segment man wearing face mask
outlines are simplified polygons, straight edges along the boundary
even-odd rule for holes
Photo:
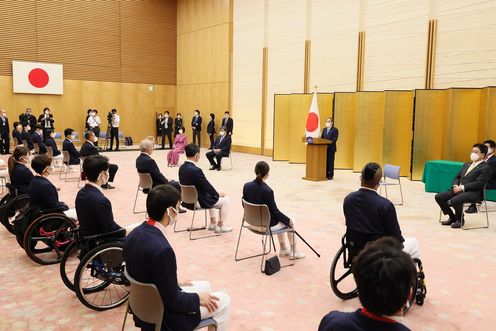
[[[225,194],[216,190],[209,182],[206,178],[202,170],[197,166],[200,156],[200,149],[197,144],[188,144],[185,149],[187,159],[181,166],[179,170],[179,180],[181,185],[194,185],[198,194],[198,203],[201,208],[209,209],[210,219],[209,231],[214,231],[218,233],[228,232],[232,231],[232,227],[226,226],[224,224],[227,219],[229,208],[229,198],[225,196]],[[183,205],[189,209],[193,209],[193,206]],[[218,210],[215,208],[220,208],[220,217],[219,219]]]
[[[325,139],[332,140],[332,143],[328,145],[327,150],[326,174],[326,177],[330,180],[332,180],[334,176],[334,166],[335,154],[337,150],[336,143],[338,139],[339,133],[338,129],[333,126],[333,121],[329,116],[326,120],[326,128],[323,129],[321,136],[321,138]]]
[[[94,146],[97,139],[94,132],[89,131],[85,133],[85,143],[81,147],[80,152],[80,156],[84,158],[91,155],[99,155],[98,149]],[[116,173],[118,169],[118,166],[114,164],[109,164],[109,177],[107,177],[107,181],[102,184],[102,188],[107,189],[112,189],[115,187],[109,183],[113,183]]]
[[[221,159],[224,157],[228,157],[230,152],[232,140],[231,142],[231,136],[226,134],[226,127],[221,127],[219,134],[213,146],[212,150],[206,153],[206,156],[209,161],[211,165],[210,170],[216,170],[221,171]]]
[[[9,122],[5,110],[1,109],[0,111],[1,115],[0,122],[0,150],[1,154],[10,154],[10,131]]]
[[[33,132],[34,135],[34,129],[33,127],[33,131],[28,123],[27,125],[23,125],[23,130],[21,134],[21,139],[24,141],[26,141],[27,146],[31,152],[34,148],[34,147],[32,139],[30,132]]]
[[[148,220],[140,225],[129,234],[125,241],[123,254],[128,274],[139,282],[155,284],[164,302],[164,309],[161,330],[182,330],[187,331],[194,330],[202,319],[213,318],[217,323],[217,331],[226,331],[230,313],[230,297],[222,292],[213,292],[208,281],[178,281],[176,257],[173,249],[167,239],[166,227],[171,226],[175,223],[181,198],[180,193],[169,185],[160,185],[150,190],[146,201]],[[142,321],[134,315],[135,325],[143,330],[155,330],[155,326]]]
[[[46,146],[43,139],[43,135],[44,133],[43,128],[42,126],[38,124],[36,127],[35,132],[32,136],[33,145],[34,143],[38,144],[39,150],[39,154],[46,154],[47,152]]]
[[[19,121],[23,124],[21,125],[25,126],[29,125],[31,129],[32,130],[28,133],[32,134],[34,131],[35,125],[37,124],[37,120],[35,116],[32,113],[32,109],[29,107],[27,107],[25,113],[19,115]]]
[[[496,142],[493,140],[486,140],[483,144],[487,146],[488,150],[485,161],[491,168],[491,174],[488,182],[485,189],[492,190],[496,189],[496,157],[494,154],[496,146]],[[465,211],[465,213],[477,213],[477,209],[476,204],[471,204]]]
[[[172,141],[173,121],[171,117],[170,119],[169,113],[167,110],[164,114],[164,117],[162,123],[163,127],[162,136],[162,142],[161,146],[163,150],[165,147],[165,137],[167,137],[169,144],[169,149],[172,149],[173,142]]]
[[[62,150],[68,152],[70,157],[69,160],[69,165],[76,165],[80,164],[80,154],[75,147],[73,141],[72,143],[73,138],[73,134],[74,130],[70,128],[68,128],[64,130],[65,139],[62,146],[63,146]]]
[[[87,120],[89,131],[95,132],[94,133],[97,139],[94,141],[94,145],[98,147],[98,139],[100,132],[100,128],[101,120],[96,109],[93,109],[90,113],[90,115]]]
[[[419,243],[417,239],[412,237],[403,238],[399,224],[395,208],[391,201],[379,195],[377,192],[383,174],[382,169],[377,163],[368,163],[363,168],[361,174],[361,185],[360,189],[347,195],[343,203],[343,208],[346,224],[346,237],[348,242],[354,242],[357,247],[364,247],[366,243],[377,240],[382,237],[388,236],[393,237],[402,243],[403,251],[407,253],[413,258],[419,258]]]
[[[451,189],[445,192],[436,193],[435,199],[444,214],[449,216],[448,220],[441,222],[442,225],[451,225],[452,228],[460,228],[463,224],[463,204],[469,202],[478,202],[482,200],[484,187],[489,180],[491,169],[489,165],[484,161],[488,151],[487,145],[482,144],[474,144],[470,158],[472,162],[465,163],[453,181]]]
[[[227,135],[231,136],[233,132],[233,120],[234,119],[230,118],[230,114],[227,110],[224,114],[225,114],[224,118],[223,118],[221,126],[225,127]]]
[[[195,110],[193,118],[191,123],[193,134],[193,143],[196,144],[198,140],[198,146],[202,147],[201,146],[201,129],[202,119],[200,115],[200,111],[199,110]]]

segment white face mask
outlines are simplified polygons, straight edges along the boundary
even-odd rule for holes
[[[475,162],[479,160],[479,155],[475,153],[471,153],[470,158],[473,162]]]
[[[169,118],[167,117],[170,115],[166,114],[164,116],[165,118]]]
[[[183,130],[180,130],[178,131],[180,135],[181,134],[183,133]]]
[[[219,133],[222,137],[223,135],[224,137],[225,133],[224,131],[220,131]]]
[[[105,178],[104,180],[102,177],[102,185],[104,185],[108,183],[109,177],[109,173],[106,171],[104,171],[100,173],[100,176],[104,176]]]
[[[326,122],[326,127],[329,128],[331,127],[331,122]]]
[[[176,221],[177,214],[178,214],[176,209],[172,207],[170,207],[169,209],[168,207],[167,214],[168,215],[170,222],[169,220],[169,225],[173,225],[175,224],[177,220]]]

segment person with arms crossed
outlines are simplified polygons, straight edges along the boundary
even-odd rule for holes
[[[333,120],[329,116],[326,120],[326,128],[323,129],[321,136],[321,138],[325,139],[332,140],[332,143],[328,145],[327,150],[326,173],[326,177],[330,180],[332,180],[334,176],[334,166],[335,154],[337,150],[336,143],[338,139],[339,133],[338,129],[333,126]]]

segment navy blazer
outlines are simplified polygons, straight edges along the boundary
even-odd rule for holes
[[[7,117],[4,118],[0,117],[0,134],[3,135],[7,134],[8,135],[10,133],[10,129],[9,122]]]
[[[275,202],[273,190],[264,182],[258,182],[255,180],[245,184],[243,190],[243,199],[248,202],[255,204],[266,204],[269,208],[271,219],[270,226],[274,226],[280,222],[289,225],[290,219],[284,214],[279,210]]]
[[[30,184],[34,176],[30,169],[29,169],[23,164],[15,162],[13,170],[10,177],[11,183],[17,190],[17,194],[28,194]]]
[[[328,149],[332,150],[333,151],[337,151],[337,148],[336,143],[338,139],[339,133],[338,129],[333,126],[334,127],[329,128],[329,131],[327,127],[322,130],[321,138],[330,140],[334,141],[332,143],[328,145]]]
[[[12,133],[13,138],[17,139],[16,140],[16,145],[21,145],[23,144],[22,140],[22,136],[21,132],[17,131],[19,130],[14,129]]]
[[[51,147],[53,152],[53,156],[57,156],[61,154],[61,153],[58,149],[57,145],[52,137],[47,137],[46,142],[46,146],[50,146]]]
[[[199,296],[195,293],[187,293],[182,291],[178,284],[176,257],[173,249],[163,234],[159,229],[144,222],[130,233],[125,239],[123,255],[126,263],[126,268],[131,277],[141,282],[154,284],[158,289],[164,304],[164,314],[162,322],[161,330],[186,331],[193,330],[201,321]],[[145,323],[134,317],[137,326],[144,328],[141,330],[154,330],[150,324]]]
[[[467,192],[473,191],[474,192],[479,192],[482,198],[482,192],[490,177],[491,172],[491,168],[487,162],[482,162],[467,174],[466,173],[471,163],[465,163],[454,179],[452,185],[464,185],[464,191]]]
[[[77,194],[75,202],[76,211],[80,227],[80,232],[82,236],[89,236],[96,235],[119,230],[121,227],[114,221],[111,202],[103,194],[100,189],[90,184],[86,184]]]
[[[30,198],[30,204],[37,205],[40,209],[41,212],[61,212],[69,209],[65,203],[59,201],[58,194],[56,187],[46,178],[42,176],[35,176],[32,180],[29,189],[28,193]]]
[[[163,128],[164,132],[172,132],[173,130],[173,119],[170,117],[165,118],[164,116],[163,120],[164,124],[163,123]],[[165,125],[167,122],[168,127],[166,129]]]
[[[39,148],[39,154],[46,154],[47,152],[46,146],[43,141],[43,137],[36,133],[37,132],[33,133],[32,137],[33,145],[34,143],[38,144]]]
[[[37,123],[37,120],[35,116],[31,114],[28,114],[24,113],[19,115],[19,121],[24,125],[28,125],[28,123],[33,131]]]
[[[21,134],[21,136],[22,140],[26,140],[27,146],[30,150],[33,150],[34,148],[33,142],[31,136],[29,132],[25,130],[23,130]]]
[[[176,135],[178,134],[179,130],[179,129],[183,127],[183,122],[182,118],[176,118],[178,117],[174,118],[174,131]]]
[[[393,236],[401,242],[404,242],[401,232],[396,213],[395,208],[391,201],[379,195],[376,191],[360,188],[360,189],[347,195],[343,204],[343,208],[346,221],[348,239],[356,241],[359,247],[363,245],[367,242],[375,240],[383,236]]]
[[[198,194],[198,199],[199,203],[202,208],[212,208],[216,204],[219,199],[219,194],[206,178],[201,168],[197,167],[193,162],[187,161],[180,166],[179,171],[179,178],[180,184],[185,185],[191,185],[195,186]],[[190,205],[184,204],[186,208],[194,208]]]
[[[94,146],[91,142],[85,141],[81,147],[79,152],[81,157],[86,157],[92,155],[99,155],[98,149]]]
[[[215,134],[216,130],[215,129],[215,122],[214,120],[210,120],[207,126],[207,133],[210,134]]]
[[[80,159],[80,154],[75,147],[73,143],[73,142],[66,138],[63,142],[62,150],[68,152],[70,157],[69,161],[69,165],[75,165],[80,164],[81,160]]]
[[[488,160],[487,158],[486,163],[490,166],[491,170],[491,174],[488,182],[486,188],[489,189],[496,189],[496,156],[494,155],[492,155]]]
[[[404,325],[398,322],[381,321],[367,317],[359,309],[354,312],[345,312],[333,311],[323,317],[319,326],[318,331],[350,331],[363,330],[386,331],[409,331],[410,329]]]
[[[226,122],[226,118],[223,118],[222,122],[222,126],[226,127],[226,130],[228,134],[232,134],[233,130],[233,119],[229,117]]]
[[[149,173],[152,179],[153,183],[153,187],[163,184],[167,184],[168,180],[164,177],[154,159],[150,155],[142,153],[136,158],[136,168],[139,173]]]
[[[230,136],[226,134],[225,136],[221,136],[217,137],[214,143],[213,148],[214,149],[221,149],[222,152],[228,154],[230,153],[231,145],[232,141]],[[222,137],[222,141],[221,140]]]
[[[193,131],[201,131],[202,117],[199,115],[197,119],[195,116],[193,116],[191,124]]]

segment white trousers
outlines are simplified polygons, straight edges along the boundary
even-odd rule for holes
[[[279,222],[277,224],[271,227],[271,231],[274,231],[282,229],[286,227],[287,226],[283,223]],[[291,246],[295,246],[295,241],[294,234],[291,232],[287,232],[287,236]],[[282,246],[286,244],[284,237],[284,233],[282,233],[277,235],[280,245]],[[265,229],[261,227],[255,226],[251,226],[252,229],[259,231],[265,231]],[[293,229],[294,227],[294,221],[290,221],[290,224]]]
[[[212,292],[211,286],[208,281],[192,281],[193,286],[186,286],[182,287],[182,291],[189,293],[198,293],[205,292],[210,293],[220,299],[217,302],[218,308],[213,312],[208,312],[208,309],[202,306],[200,308],[201,320],[212,317],[216,322],[218,331],[226,331],[228,322],[230,317],[231,301],[230,296],[223,292]]]
[[[71,208],[65,211],[64,212],[64,213],[66,216],[75,220],[78,220],[76,210],[75,208]]]
[[[408,254],[413,258],[418,258],[420,257],[420,253],[419,242],[416,238],[412,237],[407,237],[403,243],[403,251]]]
[[[228,215],[230,204],[230,199],[226,196],[224,197],[220,197],[218,201],[214,206],[215,208],[209,209],[210,219],[214,218],[218,221],[222,221],[225,224]],[[220,220],[218,216],[219,210],[216,208],[220,208]]]

